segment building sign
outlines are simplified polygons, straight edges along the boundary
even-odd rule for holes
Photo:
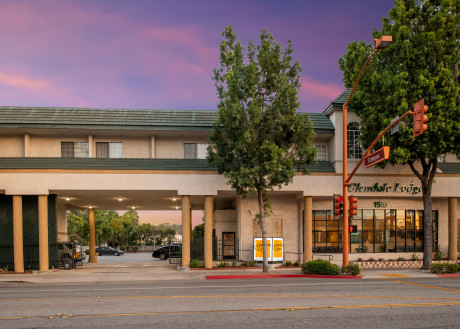
[[[413,195],[420,194],[422,190],[421,186],[416,186],[414,182],[412,182],[408,185],[403,185],[399,183],[395,183],[391,185],[387,183],[376,183],[372,185],[363,186],[361,183],[351,183],[348,188],[349,193],[387,193],[391,192],[400,193],[405,193]]]
[[[268,256],[267,254],[268,261],[284,261],[283,238],[267,238],[267,248]],[[263,261],[263,247],[262,238],[254,238],[254,261]]]

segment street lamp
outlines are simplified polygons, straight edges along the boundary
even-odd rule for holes
[[[347,115],[348,105],[360,78],[365,67],[378,50],[385,49],[392,41],[392,36],[384,35],[378,39],[374,39],[374,50],[362,67],[350,93],[347,100],[343,106],[343,237],[342,241],[343,261],[343,265],[348,265],[349,253],[348,246],[349,248],[349,243],[348,210],[349,208],[348,191],[349,182],[347,182],[348,178],[348,172],[347,131]]]

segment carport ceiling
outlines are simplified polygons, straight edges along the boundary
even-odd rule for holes
[[[177,191],[154,191],[124,190],[120,191],[112,190],[81,190],[77,191],[73,190],[60,190],[58,191],[50,191],[50,194],[56,194],[60,203],[65,203],[68,210],[87,209],[90,207],[101,210],[128,210],[132,209],[139,210],[172,210],[181,209],[181,196],[177,196]],[[204,196],[191,196],[192,209],[196,210],[200,210],[204,208]]]

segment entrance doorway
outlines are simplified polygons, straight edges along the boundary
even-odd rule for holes
[[[222,236],[223,260],[224,259],[234,259],[235,257],[235,232],[224,232],[223,231]]]

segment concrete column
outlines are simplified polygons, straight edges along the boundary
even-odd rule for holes
[[[95,148],[93,146],[93,135],[88,135],[88,157],[90,158],[94,158],[96,157],[95,150],[94,152]]]
[[[458,217],[457,208],[457,198],[453,197],[448,199],[448,230],[449,234],[448,247],[448,260],[457,260],[457,236],[458,222],[457,215]]]
[[[22,202],[22,196],[18,195],[13,195],[13,237],[14,259],[14,273],[24,273],[24,263],[23,240],[23,225]]]
[[[39,271],[49,271],[49,251],[48,228],[48,195],[38,195],[38,209],[39,231]]]
[[[96,251],[95,250],[96,246],[95,227],[95,210],[93,209],[89,209],[89,245],[90,251],[89,258],[89,262],[93,263],[97,263]]]
[[[67,214],[66,203],[62,202],[58,197],[56,205],[57,228],[57,240],[60,242],[64,242],[70,240],[68,239],[67,230]]]
[[[151,157],[152,159],[156,157],[155,154],[155,136],[151,136]]]
[[[312,196],[304,196],[304,234],[303,257],[303,262],[307,262],[312,260]]]
[[[213,196],[205,196],[205,212],[204,235],[204,264],[205,268],[212,268],[212,240],[213,218]]]
[[[24,157],[30,157],[30,135],[26,133],[24,135]]]
[[[190,259],[191,255],[190,251],[191,233],[191,211],[190,196],[182,196],[182,268],[190,268]]]

